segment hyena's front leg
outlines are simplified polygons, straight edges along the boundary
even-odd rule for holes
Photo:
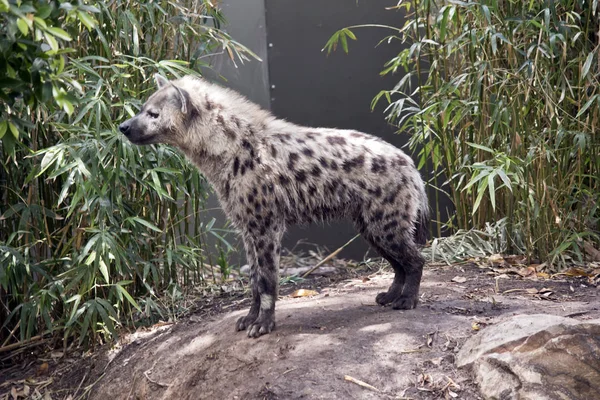
[[[250,284],[252,292],[252,302],[249,313],[245,316],[238,319],[236,325],[236,330],[241,331],[245,330],[258,318],[260,306],[260,298],[258,292],[258,287],[255,283],[257,278],[257,272],[258,270],[255,249],[253,242],[249,234],[244,234],[243,239],[246,252],[247,263],[250,267]]]
[[[253,302],[248,315],[238,320],[237,325],[238,330],[247,329],[248,336],[255,338],[271,332],[275,327],[274,312],[278,289],[278,273],[279,267],[280,245],[282,230],[272,226],[267,229],[262,228],[244,234],[244,240],[247,244],[247,252],[252,254],[254,258],[251,264],[251,274],[250,278],[253,298]]]

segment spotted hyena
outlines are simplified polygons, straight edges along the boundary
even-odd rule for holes
[[[275,326],[274,313],[278,290],[278,274],[282,237],[288,225],[349,218],[373,248],[391,264],[395,272],[395,278],[389,290],[377,295],[376,302],[382,305],[391,304],[394,309],[411,309],[416,306],[424,261],[417,246],[427,240],[428,206],[423,182],[410,157],[395,147],[373,136],[352,130],[303,127],[277,118],[235,92],[210,83],[200,78],[189,76],[170,82],[157,74],[158,91],[151,96],[137,115],[121,124],[118,129],[132,142],[139,145],[164,143],[176,146],[195,164],[213,186],[228,217],[241,233],[251,271],[251,282],[253,301],[248,314],[237,321],[236,330],[247,330],[248,337],[256,337],[271,332]]]

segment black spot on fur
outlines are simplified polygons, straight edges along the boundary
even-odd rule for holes
[[[246,170],[246,165],[244,165],[246,164],[242,165],[240,171],[240,175],[244,176],[243,175],[245,174]]]
[[[384,214],[383,210],[377,210],[373,215],[372,221],[375,222],[381,221],[383,218]]]
[[[306,172],[302,170],[299,170],[295,172],[295,177],[298,182],[301,183],[305,182],[307,177],[306,174]]]
[[[382,189],[379,186],[374,189],[368,189],[368,192],[373,195],[373,196],[377,198],[381,197],[382,193]]]
[[[279,175],[279,180],[282,185],[288,185],[290,183],[290,179],[284,175]]]
[[[253,160],[249,159],[247,159],[244,163],[244,167],[245,167],[250,170],[253,170],[254,168],[254,164]]]
[[[385,226],[384,224],[383,230],[386,231],[390,230],[397,227],[399,225],[398,221],[394,220],[390,222],[388,222]]]
[[[276,156],[277,158],[277,150],[274,145],[271,145],[271,156],[275,158]]]
[[[384,157],[380,156],[372,160],[372,162],[371,171],[374,173],[378,173],[383,174],[386,172],[387,168],[386,164],[386,160]]]
[[[399,193],[399,189],[400,188],[396,187],[388,193],[384,200],[384,203],[390,204],[394,202]]]
[[[258,228],[258,224],[253,220],[248,223],[249,228],[253,230],[257,228]]]
[[[224,132],[228,138],[232,140],[236,140],[236,133],[232,130],[226,127],[224,130]]]
[[[287,143],[287,141],[291,139],[291,135],[286,133],[287,134],[275,134],[274,136],[280,140],[281,142],[286,143]]]
[[[293,153],[293,152],[289,154],[288,167],[288,169],[293,170],[294,170],[296,163],[299,158],[299,156],[297,153]]]
[[[265,256],[265,261],[270,265],[274,264],[274,261],[273,256],[271,252],[266,252],[264,258]]]
[[[408,164],[406,158],[401,155],[397,155],[395,161],[395,165],[398,166],[407,166]]]
[[[335,180],[333,180],[327,184],[327,188],[328,190],[332,195],[335,194],[335,193],[338,188],[340,184],[339,181]]]
[[[330,160],[330,169],[335,170],[339,169],[337,164],[334,160]]]
[[[328,163],[326,159],[324,157],[321,157],[320,156],[319,161],[322,166],[326,168],[328,167]]]
[[[345,145],[346,143],[346,139],[340,136],[331,136],[327,138],[327,141],[332,145]]]
[[[356,138],[361,138],[366,137],[366,135],[362,133],[358,132],[352,132],[350,135],[351,137]]]
[[[312,157],[314,153],[313,152],[310,148],[304,148],[302,151],[303,154],[309,157]]]
[[[230,184],[228,180],[225,185],[225,199],[228,199],[230,195]]]
[[[308,139],[312,140],[316,140],[316,136],[317,137],[321,135],[320,132],[308,132],[306,135]]]
[[[248,199],[248,203],[252,203],[254,200],[254,195],[252,194],[248,194],[247,199]]]
[[[200,116],[200,112],[197,108],[197,107],[192,104],[189,98],[189,95],[187,91],[183,91],[187,100],[188,104],[190,104],[190,109],[184,122],[187,129],[189,130],[194,123]]]
[[[236,176],[238,172],[240,166],[240,162],[238,157],[237,156],[234,160],[233,167],[233,175]]]
[[[263,195],[266,195],[268,191],[267,185],[266,184],[262,184],[261,188]]]
[[[302,144],[306,143],[306,141],[305,140],[301,138],[298,138],[296,139],[297,143]]]
[[[243,141],[242,139],[242,147],[248,151],[249,151],[251,159],[255,157],[254,148],[250,142],[248,140],[244,139]]]
[[[390,245],[390,249],[395,252],[397,253],[401,252],[402,249],[400,245],[396,243],[394,243]]]
[[[319,166],[315,164],[311,170],[311,174],[316,177],[320,176],[321,172],[321,170]]]
[[[392,233],[390,233],[385,236],[385,237],[388,242],[392,242],[394,239],[395,235]]]
[[[349,172],[354,168],[361,167],[364,163],[364,155],[360,155],[352,159],[344,161],[343,164],[343,168],[345,172]]]
[[[317,188],[316,187],[311,185],[308,192],[310,196],[315,196],[313,195],[317,192]]]
[[[262,239],[257,242],[257,247],[258,249],[262,249],[265,245],[264,239],[263,241]]]

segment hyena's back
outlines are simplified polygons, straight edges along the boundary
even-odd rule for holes
[[[255,154],[263,165],[245,173],[255,176],[259,190],[256,198],[267,197],[267,203],[276,205],[277,210],[283,214],[287,224],[316,222],[337,219],[350,218],[371,243],[383,240],[391,243],[408,240],[418,232],[419,219],[424,219],[427,213],[427,203],[423,182],[412,161],[404,152],[379,138],[356,131],[319,128],[308,128],[287,124],[285,126],[265,134],[259,144]],[[237,174],[242,179],[241,169],[246,161],[240,157],[240,169]],[[419,241],[424,239],[421,233]]]

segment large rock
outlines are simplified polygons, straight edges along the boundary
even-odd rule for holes
[[[471,367],[482,394],[487,399],[507,400],[511,399],[530,400],[557,399],[563,400],[588,399],[600,399],[600,320],[595,320],[582,322],[574,319],[541,314],[534,315],[519,315],[487,328],[466,342],[457,355],[457,365],[461,367]]]

